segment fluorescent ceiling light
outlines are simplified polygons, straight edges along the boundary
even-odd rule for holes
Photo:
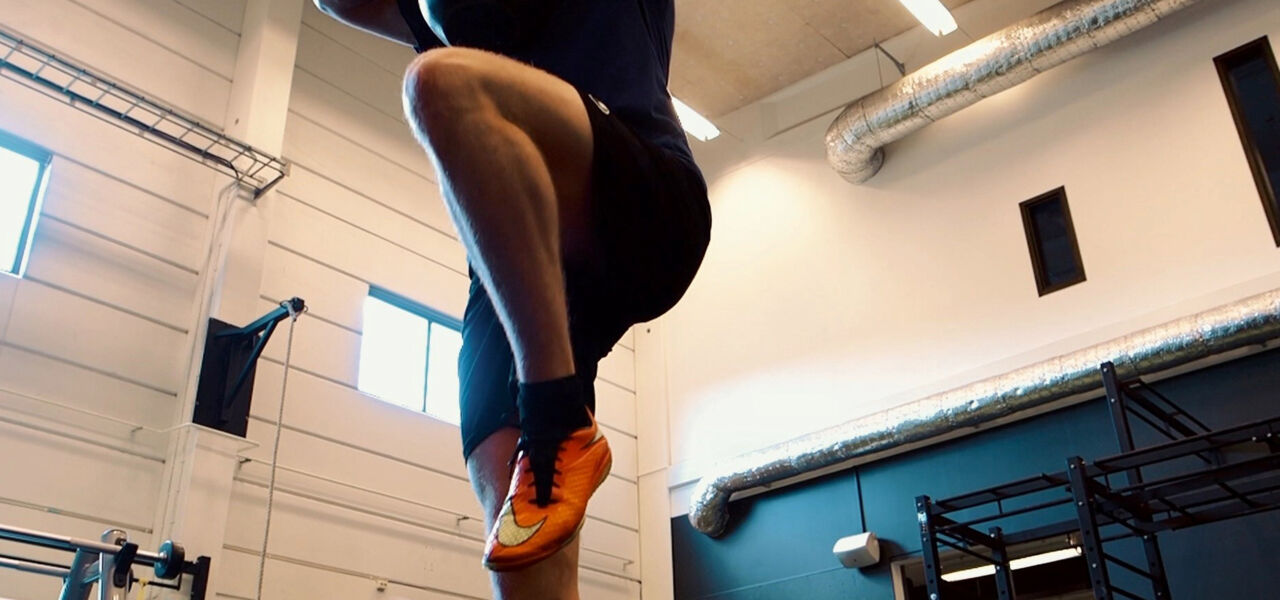
[[[939,0],[899,0],[928,30],[938,36],[944,36],[956,30],[958,26],[950,12]]]
[[[1010,569],[1015,570],[1075,558],[1082,555],[1081,548],[1073,547],[1041,554],[1010,560]],[[954,582],[993,575],[995,571],[994,565],[986,565],[984,566],[943,574],[942,579],[948,582]]]
[[[672,97],[673,103],[679,119],[685,131],[695,138],[702,141],[708,141],[720,136],[720,130],[712,123],[677,98]]]

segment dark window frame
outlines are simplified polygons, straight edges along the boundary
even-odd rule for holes
[[[19,245],[12,265],[0,265],[0,273],[22,278],[22,267],[25,263],[33,241],[34,230],[44,192],[47,186],[48,175],[53,157],[52,152],[32,142],[4,131],[0,129],[0,147],[30,159],[38,163],[39,167],[34,185],[27,203],[27,209],[19,239]]]
[[[1086,281],[1086,274],[1065,188],[1063,186],[1022,202],[1019,205],[1039,296],[1043,296]],[[1049,286],[1044,259],[1041,255],[1037,231],[1032,216],[1032,209],[1040,204],[1061,199],[1064,220],[1074,259],[1079,268],[1079,276]]]
[[[1276,214],[1278,202],[1275,188],[1280,182],[1272,182],[1268,176],[1255,140],[1249,127],[1245,122],[1234,85],[1229,72],[1245,58],[1253,58],[1260,53],[1269,65],[1279,93],[1280,91],[1280,73],[1272,47],[1267,36],[1263,36],[1213,58],[1221,82],[1256,185],[1277,247],[1280,247],[1280,215]]]

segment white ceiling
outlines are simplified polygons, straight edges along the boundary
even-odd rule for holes
[[[676,0],[676,27],[670,85],[672,93],[706,116],[718,117],[750,103],[872,47],[875,40],[887,40],[919,24],[897,0]],[[942,0],[950,9],[965,4],[968,0]]]

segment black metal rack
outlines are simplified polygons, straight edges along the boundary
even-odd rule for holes
[[[1120,454],[1089,462],[1079,457],[1068,458],[1066,470],[1036,476],[942,500],[921,496],[916,499],[927,588],[930,600],[942,600],[939,548],[945,546],[994,566],[997,597],[1004,600],[1016,598],[1008,549],[1019,544],[1070,534],[1078,535],[1095,600],[1110,600],[1117,597],[1145,600],[1144,595],[1112,585],[1110,568],[1114,566],[1139,575],[1150,583],[1152,599],[1171,599],[1157,537],[1159,532],[1185,528],[1280,508],[1280,416],[1214,431],[1140,380],[1120,381],[1111,362],[1101,366],[1109,413],[1115,426]],[[1135,565],[1106,551],[1105,544],[1127,538],[1141,539],[1146,565]],[[1169,441],[1144,448],[1135,448],[1129,417],[1145,422]],[[976,527],[1042,516],[1050,523],[1009,532],[995,525],[982,532]],[[1045,513],[1073,509],[1074,518],[1055,519]],[[1144,470],[1158,476],[1144,481]]]

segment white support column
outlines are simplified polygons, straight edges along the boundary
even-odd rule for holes
[[[305,0],[252,0],[246,4],[245,17],[226,121],[226,130],[231,136],[278,157],[282,150],[303,9]],[[224,225],[214,241],[216,270],[209,291],[209,316],[235,324],[249,323],[260,315],[259,297],[263,258],[266,249],[269,197],[256,201],[242,193],[226,201],[232,202]]]
[[[209,556],[212,560],[206,599],[216,598],[222,563],[222,552],[229,513],[232,484],[239,462],[239,454],[257,445],[239,437],[192,424],[187,424],[175,429],[171,443],[166,483],[169,490],[162,523],[155,538],[156,542],[171,539],[183,546],[188,560],[193,560],[198,556]],[[186,592],[162,591],[151,596],[168,600],[189,600],[189,588],[184,586]]]
[[[177,413],[154,530],[158,540],[171,539],[185,546],[189,559],[203,554],[214,559],[207,597],[214,598],[218,588],[221,557],[239,453],[254,445],[247,440],[191,424],[208,320],[213,317],[235,325],[246,325],[265,313],[259,299],[264,257],[266,251],[271,194],[257,199],[229,178],[222,178],[216,187],[217,198],[208,229],[208,263],[204,272],[193,322],[192,347],[187,380]],[[304,4],[305,0],[250,0],[247,4],[224,130],[231,136],[273,155],[281,154]],[[182,594],[167,591],[151,595],[157,598],[183,598]]]
[[[642,596],[647,600],[671,600],[674,596],[674,582],[670,517],[671,511],[668,475],[670,461],[668,396],[666,350],[662,319],[635,326],[636,405],[641,408],[637,410],[637,425],[640,526]]]

